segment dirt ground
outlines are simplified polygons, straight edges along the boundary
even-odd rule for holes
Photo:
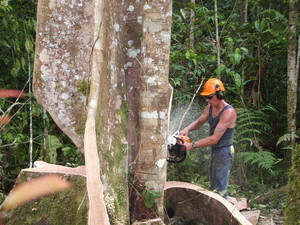
[[[257,225],[283,225],[284,223],[284,214],[282,210],[274,209],[269,210],[271,211],[261,212]]]

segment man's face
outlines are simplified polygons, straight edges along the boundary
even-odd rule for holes
[[[207,96],[204,96],[206,101],[207,102],[212,105],[214,105],[214,104],[216,101],[215,102],[216,98],[217,98],[215,93]]]

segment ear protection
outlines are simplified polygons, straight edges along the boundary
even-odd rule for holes
[[[219,84],[216,84],[216,94],[217,98],[221,100],[222,99],[224,99],[225,95],[223,91],[221,91],[221,86],[220,88]]]

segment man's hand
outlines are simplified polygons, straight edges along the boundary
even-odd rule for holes
[[[188,136],[188,133],[189,131],[187,127],[185,128],[181,131],[180,132],[179,134],[183,136]]]
[[[188,151],[192,149],[193,149],[192,143],[184,142],[184,144],[182,144],[186,147],[186,151]]]

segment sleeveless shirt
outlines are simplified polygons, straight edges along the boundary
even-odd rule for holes
[[[218,143],[214,145],[211,146],[213,149],[218,148],[231,146],[233,143],[234,128],[227,128],[227,129],[220,139]],[[230,105],[226,105],[219,113],[216,117],[213,117],[212,114],[212,106],[210,106],[209,113],[208,122],[210,126],[210,135],[213,135],[214,131],[216,127],[219,122],[221,116],[225,110],[229,108],[234,108]]]

